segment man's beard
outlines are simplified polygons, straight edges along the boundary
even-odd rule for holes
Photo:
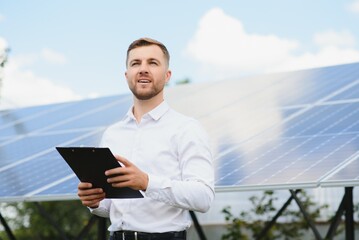
[[[161,92],[162,92],[163,88],[164,87],[160,88],[155,86],[149,91],[148,91],[140,92],[142,91],[137,91],[135,86],[130,86],[132,87],[129,87],[131,91],[136,98],[140,100],[148,100],[156,96]]]

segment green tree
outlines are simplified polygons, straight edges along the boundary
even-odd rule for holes
[[[178,80],[174,83],[177,85],[182,85],[191,83],[191,80],[189,78],[186,78]]]
[[[67,239],[77,239],[77,237],[88,223],[92,215],[87,208],[82,205],[80,201],[52,201],[50,202],[35,203],[31,202],[16,203],[6,204],[7,211],[13,212],[12,216],[7,216],[6,219],[9,225],[10,225],[17,240],[33,239],[44,240],[63,239],[64,237]],[[81,239],[94,240],[98,238],[98,229],[96,225],[91,227],[88,234]],[[3,231],[0,235],[0,239],[7,239],[6,234]],[[50,216],[51,221],[47,218],[43,215],[42,211],[46,212]],[[56,223],[57,228],[50,222],[52,221]],[[61,228],[61,232],[57,230]]]
[[[225,221],[230,224],[227,225],[227,233],[223,234],[221,239],[224,240],[239,240],[237,239],[247,240],[249,239],[247,235],[242,230],[246,227],[246,223],[243,219],[246,217],[243,215],[247,214],[243,212],[240,213],[240,217],[237,217],[232,214],[230,206],[226,206],[222,211],[222,212],[225,216]]]
[[[229,207],[224,208],[221,212],[225,215],[225,219],[228,224],[227,227],[227,232],[222,236],[222,240],[248,239],[252,239],[259,235],[266,224],[268,222],[272,219],[277,212],[276,203],[278,199],[276,196],[274,191],[265,191],[262,196],[253,196],[249,198],[252,207],[247,210],[241,211],[238,217],[235,217],[231,212]],[[262,239],[268,240],[281,239],[303,239],[304,232],[310,228],[302,213],[298,209],[288,208],[282,213],[281,221],[277,223],[268,230]],[[312,201],[305,191],[301,191],[296,194],[304,208],[314,222],[320,217],[320,211],[328,207],[327,205],[318,206],[315,202]],[[244,229],[248,229],[245,233]]]
[[[3,78],[3,73],[6,62],[7,64],[8,56],[8,52],[11,50],[8,48],[4,48],[6,49],[0,49],[0,100],[1,98],[1,89]]]
[[[8,53],[10,50],[9,48],[5,48],[5,49],[0,50],[0,66],[2,69],[5,65],[8,59]]]

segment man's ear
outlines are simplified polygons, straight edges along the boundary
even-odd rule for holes
[[[166,73],[166,81],[165,79],[166,84],[170,81],[171,75],[171,73],[172,75],[171,70],[168,70]]]

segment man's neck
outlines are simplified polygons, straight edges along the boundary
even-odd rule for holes
[[[153,98],[148,100],[140,100],[136,98],[134,98],[134,105],[133,112],[134,116],[136,119],[137,123],[140,123],[143,116],[144,115],[149,112],[155,108],[163,102],[163,96],[159,97],[160,96],[157,96]]]

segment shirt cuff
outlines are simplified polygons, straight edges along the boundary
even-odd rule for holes
[[[146,195],[149,196],[154,197],[152,196],[155,192],[157,196],[158,191],[162,190],[166,188],[170,188],[171,186],[171,182],[169,179],[158,176],[152,175],[149,174],[149,180],[147,188],[145,192]]]

